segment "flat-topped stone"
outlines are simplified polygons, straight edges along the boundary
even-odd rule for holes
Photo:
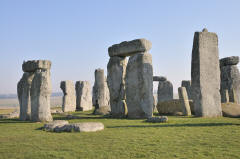
[[[50,69],[51,67],[51,61],[47,60],[32,60],[28,61],[25,62],[25,60],[22,65],[22,70],[25,72],[33,72],[37,70],[38,69]]]
[[[237,65],[239,62],[239,56],[230,56],[232,57],[227,57],[220,59],[220,66],[235,65]]]
[[[152,45],[153,44],[149,41],[145,39],[134,39],[136,40],[129,41],[125,41],[118,44],[115,44],[108,48],[108,52],[110,57],[117,56],[123,56],[123,57],[132,55],[137,53],[146,52],[151,49]]]
[[[166,81],[168,79],[166,77],[162,76],[153,76],[153,81]]]

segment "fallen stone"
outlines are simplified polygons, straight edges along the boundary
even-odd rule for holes
[[[102,130],[104,130],[104,125],[102,123],[98,122],[85,122],[81,123],[67,124],[63,126],[58,126],[53,130],[56,132],[94,132]]]
[[[158,102],[157,107],[158,113],[161,115],[183,115],[182,102],[178,99],[173,99],[173,100],[161,102]],[[189,100],[190,110],[191,110],[191,114],[195,114],[194,109],[193,101],[191,100]]]
[[[223,67],[221,66],[233,65],[237,65],[239,62],[239,56],[230,56],[232,57],[228,57],[220,59],[220,66]]]
[[[151,117],[146,120],[146,122],[157,123],[163,123],[168,121],[168,117],[166,116],[161,116],[159,117]]]
[[[195,32],[192,53],[191,77],[192,84],[191,87],[192,93],[192,97],[194,102],[195,114],[196,116],[205,117],[218,117],[222,116],[221,102],[220,89],[220,72],[219,63],[218,42],[218,38],[216,33],[211,33],[204,29],[203,32]]]
[[[19,110],[16,110],[8,114],[0,114],[0,119],[9,119],[18,118],[19,116]]]
[[[153,81],[166,81],[168,79],[166,77],[162,76],[153,76]]]
[[[31,61],[27,61],[22,64],[22,70],[25,72],[34,72],[38,69],[42,69],[46,70],[51,68],[51,61],[45,60],[29,60]]]
[[[222,103],[222,109],[224,118],[225,117],[230,117],[239,118],[240,116],[240,104],[232,103]]]
[[[152,45],[151,42],[145,39],[137,39],[130,41],[126,41],[122,42],[119,44],[112,45],[112,46],[108,48],[108,52],[110,57],[117,56],[123,56],[121,57],[129,56],[133,55],[133,54],[146,52],[151,49]]]
[[[44,129],[46,131],[55,131],[53,130],[57,127],[61,127],[67,124],[69,124],[69,122],[65,120],[55,120],[53,121],[52,121],[48,123],[44,124],[43,130]]]

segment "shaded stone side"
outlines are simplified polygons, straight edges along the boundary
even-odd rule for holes
[[[222,116],[221,102],[220,91],[220,76],[218,48],[218,38],[215,33],[211,33],[204,29],[203,32],[195,32],[193,44],[192,55],[191,75],[192,87],[191,85],[192,92],[192,96],[194,103],[195,112],[196,116],[207,117],[215,117]]]
[[[222,66],[221,69],[221,90],[220,88],[221,96],[221,101],[222,103],[226,103],[227,102],[226,93],[226,89],[228,92],[229,98],[229,102],[237,103],[240,104],[240,73],[238,69],[237,65],[229,65],[225,66]]]
[[[173,99],[173,86],[171,82],[169,81],[159,81],[157,95],[158,93],[158,102],[168,101]]]
[[[50,70],[40,69],[39,69],[34,73],[34,77],[32,81],[30,94],[31,96],[31,120],[34,121],[38,121],[43,122],[48,121],[52,121],[52,118],[50,108],[50,98],[52,91],[52,87],[50,77]]]
[[[92,110],[93,106],[92,108],[92,102],[91,87],[90,82],[86,81],[77,81],[75,85],[76,95],[76,107],[78,110],[85,111]]]
[[[111,57],[109,60],[107,67],[108,73],[107,78],[107,82],[110,94],[110,98],[111,114],[114,117],[125,117],[127,112],[123,100],[127,99],[126,98],[125,91],[125,79],[126,71],[127,61],[125,57]]]
[[[179,99],[181,103],[183,115],[188,116],[192,115],[191,114],[191,111],[188,98],[186,88],[184,87],[179,87],[178,89]]]
[[[153,106],[153,73],[152,62],[152,58],[151,54],[147,53],[140,53],[134,55],[130,57],[127,65],[126,74],[126,101],[128,109],[128,118],[147,118],[152,116]]]
[[[62,104],[62,108],[63,112],[74,112],[76,109],[76,100],[74,84],[72,81],[66,80],[68,81],[61,81],[60,86],[61,90],[62,88],[63,93]]]
[[[26,72],[27,73],[24,73],[20,81],[18,82],[17,87],[18,98],[20,107],[20,117],[19,115],[20,120],[30,120],[31,114],[31,104],[30,91],[32,82],[34,75],[34,73],[30,73]]]

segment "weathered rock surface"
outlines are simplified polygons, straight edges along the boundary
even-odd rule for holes
[[[31,120],[34,121],[52,121],[52,118],[50,108],[50,98],[52,91],[52,87],[50,77],[50,71],[48,68],[47,70],[43,69],[38,69],[34,74],[33,80],[32,81],[30,93],[31,99]]]
[[[219,65],[218,42],[218,38],[216,34],[208,32],[206,29],[201,32],[195,32],[192,53],[192,62],[191,75],[192,87],[191,85],[192,93],[192,97],[194,102],[195,112],[196,116],[207,117],[217,117],[222,116],[221,102],[220,91],[219,93],[220,87],[220,70]]]
[[[109,106],[105,106],[97,108],[96,108],[93,113],[95,115],[109,115],[111,111],[111,110]]]
[[[20,81],[18,82],[17,87],[18,98],[20,107],[20,120],[30,120],[31,116],[31,104],[30,91],[32,82],[34,75],[34,73],[31,73],[25,72],[22,77]]]
[[[51,67],[51,61],[45,60],[32,60],[30,61],[24,62],[22,66],[22,70],[25,72],[34,72],[38,69],[40,69],[49,70]]]
[[[148,118],[152,116],[153,106],[153,73],[152,62],[152,58],[151,54],[147,53],[140,53],[134,55],[130,57],[127,65],[126,74],[126,100],[128,111],[128,118]]]
[[[221,68],[222,66],[233,65],[237,65],[239,62],[239,57],[237,56],[230,56],[232,57],[228,57],[220,59],[220,64]]]
[[[58,126],[53,130],[56,132],[95,132],[97,131],[104,130],[104,125],[102,123],[98,122],[81,122],[83,123],[79,123],[67,124],[63,126]]]
[[[239,118],[240,116],[240,104],[232,103],[222,103],[222,109],[224,118],[225,117],[234,117]]]
[[[78,110],[85,111],[92,110],[93,106],[92,102],[91,87],[90,82],[86,81],[77,81],[75,85],[76,95],[76,107]]]
[[[173,100],[161,102],[158,102],[157,107],[157,109],[160,115],[183,115],[182,103],[181,100],[177,99],[173,99]],[[190,107],[191,113],[191,114],[195,114],[194,109],[193,101],[191,100],[189,100]]]
[[[240,73],[238,68],[237,65],[225,65],[227,66],[222,66],[220,67],[221,71],[221,90],[220,88],[221,96],[221,102],[224,103],[228,102],[227,99],[228,98],[229,98],[229,102],[237,103],[240,104]],[[228,93],[229,97],[226,97],[226,90]],[[225,57],[224,59],[226,59]]]
[[[171,82],[169,81],[159,81],[158,88],[158,93],[157,91],[158,95],[158,102],[168,101],[173,99],[173,86]]]
[[[55,131],[53,130],[57,127],[61,127],[65,125],[69,124],[69,122],[65,120],[55,120],[53,121],[52,121],[48,123],[44,124],[44,125],[43,129],[47,131]]]
[[[179,87],[178,89],[179,99],[181,103],[183,115],[187,116],[191,116],[191,111],[188,98],[186,88],[184,87]]]
[[[167,122],[168,121],[168,117],[166,116],[162,116],[158,117],[151,117],[146,120],[146,122],[156,123],[160,123]]]
[[[186,88],[187,93],[188,97],[188,99],[192,99],[191,92],[191,81],[189,80],[183,80],[181,84],[181,86]]]
[[[76,100],[74,84],[72,81],[66,80],[68,81],[61,81],[60,88],[62,89],[64,96],[63,94],[62,104],[62,108],[63,112],[74,112],[76,109]]]
[[[110,110],[110,104],[109,100],[110,100],[109,90],[108,88],[106,79],[104,75],[104,70],[102,69],[96,69],[95,72],[95,82],[93,88],[93,97],[92,102],[95,107],[95,109],[97,109],[101,107],[109,107]]]
[[[124,117],[127,115],[127,111],[126,102],[122,100],[124,100],[126,99],[125,88],[125,79],[126,71],[127,61],[125,57],[110,57],[110,59],[107,66],[108,72],[107,78],[107,82],[110,94],[110,99],[111,113],[113,117]]]
[[[133,55],[133,54],[146,52],[151,49],[152,45],[151,42],[145,39],[137,39],[130,41],[126,41],[122,42],[119,44],[112,45],[112,46],[108,48],[108,52],[110,57],[117,56],[121,56],[123,57]]]
[[[153,81],[166,81],[168,79],[166,77],[162,76],[153,76]]]

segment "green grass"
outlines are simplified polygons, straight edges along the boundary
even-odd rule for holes
[[[21,122],[15,119],[9,120],[0,120],[0,159],[20,158],[33,159],[37,158],[42,159],[56,158],[61,159],[74,159],[79,158],[84,159],[88,158],[101,159],[110,158],[112,159],[117,158],[121,159],[128,158],[156,158],[171,159],[175,158],[188,159],[201,159],[205,158],[228,159],[239,158],[240,154],[240,118],[217,118],[205,119],[207,118],[169,117],[169,123],[147,123],[142,120],[114,119],[106,118],[99,116],[88,115],[90,112],[83,113],[77,112],[72,114],[80,119],[72,119],[68,121],[72,123],[88,121],[99,121],[105,124],[105,130],[97,132],[87,133],[60,133],[46,132],[39,129],[44,123]],[[53,119],[65,119],[65,116],[56,115]]]

